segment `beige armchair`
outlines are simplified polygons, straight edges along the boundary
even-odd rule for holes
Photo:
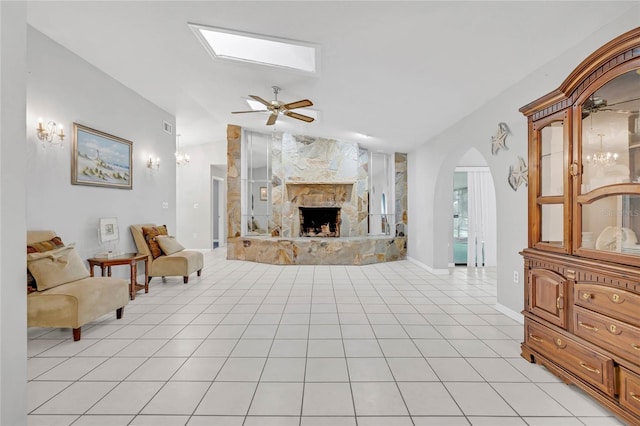
[[[149,272],[148,277],[149,281],[154,277],[177,276],[182,276],[184,284],[188,283],[190,273],[196,272],[200,277],[204,262],[204,257],[201,252],[190,250],[184,250],[180,245],[167,253],[171,254],[158,253],[154,256],[151,249],[148,244],[144,234],[143,228],[148,229],[158,226],[154,224],[135,224],[131,226],[131,232],[138,251],[139,253],[148,255]]]
[[[74,341],[81,340],[81,326],[115,310],[117,319],[122,318],[124,307],[129,303],[129,284],[127,280],[108,277],[90,277],[89,272],[73,246],[59,246],[50,250],[46,247],[38,252],[27,254],[28,270],[35,279],[35,288],[27,297],[27,325],[33,327],[72,328]],[[57,235],[52,231],[27,231],[27,242],[28,248],[42,242],[49,242]]]

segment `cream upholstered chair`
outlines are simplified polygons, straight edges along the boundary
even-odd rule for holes
[[[201,252],[190,250],[185,250],[177,244],[178,248],[174,248],[167,254],[161,254],[154,257],[145,237],[143,228],[152,228],[158,226],[154,224],[135,224],[131,226],[131,232],[135,242],[138,252],[148,256],[149,272],[148,277],[149,281],[154,277],[177,276],[183,276],[183,283],[188,283],[190,273],[196,272],[200,277],[204,262],[204,257]]]
[[[27,294],[27,325],[33,327],[72,328],[74,341],[80,340],[82,326],[110,312],[116,311],[116,317],[120,319],[129,300],[129,282],[123,279],[107,277],[91,277],[83,261],[79,257],[72,245],[38,253],[28,254],[28,269],[34,277],[37,290]],[[57,234],[52,231],[27,231],[27,246],[52,240]]]

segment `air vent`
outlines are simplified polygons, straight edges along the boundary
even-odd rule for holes
[[[163,120],[163,128],[164,132],[169,133],[167,134],[172,134],[173,132],[173,128],[172,124],[167,122]]]

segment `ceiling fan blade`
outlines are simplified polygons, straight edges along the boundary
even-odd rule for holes
[[[264,112],[270,112],[267,110],[251,110],[247,111],[239,111],[231,112],[232,114],[247,113]]]
[[[249,95],[251,98],[259,102],[268,107],[272,106],[273,105],[269,102],[258,96],[254,95]]]
[[[314,118],[291,111],[284,111],[283,114],[292,118],[298,119],[307,122],[313,122]]]
[[[282,107],[285,109],[289,110],[293,109],[306,107],[313,106],[313,104],[310,100],[306,99],[297,101],[285,104]]]
[[[271,114],[268,119],[266,123],[266,125],[274,125],[277,119],[278,115],[276,112],[275,114]]]

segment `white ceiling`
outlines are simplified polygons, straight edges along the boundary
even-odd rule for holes
[[[604,24],[624,14],[638,2],[586,1],[550,2],[368,1],[258,1],[127,1],[29,1],[27,12],[28,23],[174,116],[182,145],[224,141],[228,123],[268,132],[265,113],[233,115],[229,112],[249,109],[244,99],[251,93],[272,100],[271,85],[281,86],[280,100],[287,102],[309,98],[320,117],[312,124],[280,116],[276,130],[356,141],[374,150],[409,151],[427,141],[539,67],[575,45]],[[314,43],[320,45],[320,72],[315,76],[262,66],[212,59],[186,24],[190,22]]]

